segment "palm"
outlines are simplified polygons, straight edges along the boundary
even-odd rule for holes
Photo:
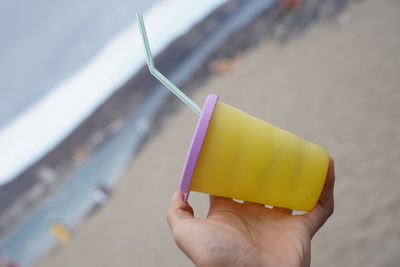
[[[307,233],[303,218],[299,216],[292,216],[255,204],[249,203],[241,204],[225,198],[214,198],[208,217],[204,219],[189,219],[179,226],[183,229],[177,231],[183,235],[175,237],[179,246],[190,248],[187,252],[189,257],[200,265],[210,266],[210,261],[216,266],[243,266],[247,262],[251,262],[253,266],[269,263],[272,267],[280,264],[297,266],[304,265],[304,261],[309,262],[309,241],[305,242]],[[260,252],[268,250],[273,257],[260,257]]]

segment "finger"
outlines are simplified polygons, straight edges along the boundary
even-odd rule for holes
[[[330,217],[334,210],[334,184],[335,180],[334,161],[333,159],[330,159],[327,176],[320,198],[316,206],[310,211],[304,215],[311,223],[311,232],[313,236],[318,230],[326,221]]]
[[[273,207],[273,210],[283,214],[290,215],[292,215],[293,210],[291,209],[284,208],[278,207]]]
[[[193,219],[194,217],[194,213],[192,208],[188,203],[183,200],[183,194],[179,192],[175,192],[172,197],[169,208],[167,214],[167,221],[171,229],[173,230],[177,223],[178,223],[183,220],[188,219]]]
[[[240,204],[238,203],[237,203],[232,199],[225,197],[223,197],[211,195],[209,196],[210,202],[209,211],[209,215],[213,212],[217,211],[218,210],[225,209],[225,210],[230,208],[234,206],[236,204]]]
[[[253,202],[245,201],[244,204],[251,207],[265,207],[265,205],[263,204]]]
[[[233,204],[234,202],[235,204],[234,200],[226,197],[223,197],[211,195],[209,196],[210,202],[210,207],[223,206],[228,206]]]

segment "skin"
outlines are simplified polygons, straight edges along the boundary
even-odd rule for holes
[[[177,192],[173,195],[167,215],[167,220],[173,234],[174,239],[179,248],[198,266],[310,266],[311,252],[311,239],[334,211],[334,199],[333,192],[335,176],[334,171],[334,163],[331,158],[323,191],[314,209],[302,215],[293,215],[291,210],[275,207],[271,209],[255,203],[239,203],[229,198],[211,196],[209,211],[207,218],[195,218],[192,207],[187,203],[183,201],[183,195]]]

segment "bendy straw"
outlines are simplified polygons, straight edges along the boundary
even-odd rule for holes
[[[196,104],[188,97],[177,87],[169,80],[155,68],[152,54],[150,49],[142,14],[137,12],[137,17],[141,35],[144,44],[147,60],[147,65],[151,74],[156,78],[180,99],[195,112],[200,116],[201,111],[200,107]]]

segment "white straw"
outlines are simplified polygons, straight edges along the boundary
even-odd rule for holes
[[[169,80],[155,68],[154,63],[153,57],[151,52],[144,24],[143,17],[141,13],[137,13],[137,17],[141,35],[144,44],[147,60],[147,65],[151,74],[156,78],[180,99],[195,112],[200,116],[201,111],[200,107],[195,103],[188,97],[177,87]]]

